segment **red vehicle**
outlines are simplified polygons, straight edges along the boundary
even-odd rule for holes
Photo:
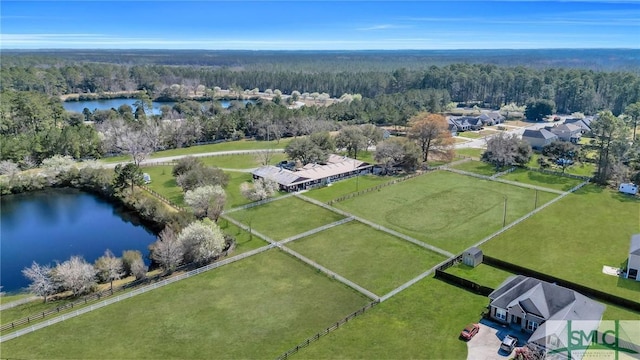
[[[479,325],[477,324],[468,324],[462,331],[460,334],[460,337],[465,340],[469,340],[479,332]]]

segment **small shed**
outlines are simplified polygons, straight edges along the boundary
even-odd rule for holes
[[[632,279],[640,281],[640,234],[636,234],[631,237],[631,241],[628,260],[627,265],[626,273],[628,279]]]
[[[482,263],[483,259],[483,251],[476,247],[471,247],[463,252],[462,256],[462,260],[463,264],[473,267],[475,267]]]
[[[145,184],[147,184],[151,183],[151,176],[147,173],[143,173],[143,179]]]
[[[619,187],[619,192],[620,192],[632,195],[636,195],[638,192],[638,186],[632,183],[621,183]]]

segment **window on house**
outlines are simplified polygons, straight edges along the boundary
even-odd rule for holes
[[[496,318],[501,320],[506,321],[506,310],[502,309],[496,308],[496,312],[495,316]]]
[[[527,329],[530,331],[535,331],[537,329],[539,324],[538,323],[533,321],[527,320]]]

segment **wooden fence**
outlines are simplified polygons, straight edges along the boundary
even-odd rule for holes
[[[587,176],[582,176],[566,173],[554,171],[546,169],[539,168],[525,167],[525,169],[530,171],[534,171],[546,174],[558,176],[565,177],[587,181],[591,180],[591,177]]]
[[[418,173],[410,174],[398,179],[393,180],[373,187],[364,189],[356,192],[350,193],[329,201],[326,203],[329,205],[355,197],[359,196],[366,193],[379,190],[385,187],[399,183],[413,178],[422,175],[427,172],[420,172]]]
[[[276,359],[281,360],[287,359],[291,356],[295,354],[300,350],[308,346],[312,343],[316,341],[321,337],[337,329],[341,326],[345,324],[349,321],[363,314],[368,310],[372,308],[380,302],[379,300],[375,300],[362,308],[351,314],[327,328],[311,337],[305,340],[298,345],[282,354]]]
[[[438,269],[436,269],[434,278],[441,280],[453,285],[466,289],[472,292],[483,296],[487,296],[495,290],[492,288],[481,285],[474,282],[443,271]]]
[[[147,185],[139,185],[139,187],[151,194],[159,200],[168,205],[180,211],[186,211],[185,209],[177,205],[170,200],[166,198],[160,194],[146,186]]]

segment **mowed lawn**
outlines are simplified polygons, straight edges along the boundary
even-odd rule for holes
[[[234,169],[247,169],[256,168],[262,165],[261,160],[258,154],[234,154],[232,155],[220,155],[200,158],[204,164],[221,168]],[[271,158],[269,164],[274,165],[281,161],[286,159],[286,154],[279,152],[270,154]]]
[[[451,274],[474,282],[480,285],[486,286],[495,289],[510,276],[514,275],[514,274],[482,263],[474,268],[464,264],[460,263],[445,270],[446,272]]]
[[[176,180],[172,173],[173,166],[169,165],[157,165],[155,166],[148,166],[142,167],[142,171],[149,174],[152,180],[147,186],[148,187],[166,198],[176,205],[185,206],[182,188],[177,185]]]
[[[426,278],[346,324],[338,329],[301,350],[295,358],[306,359],[464,359],[468,356],[466,343],[458,338],[461,330],[466,324],[479,321],[483,310],[488,304],[488,298],[467,291],[432,278]]]
[[[496,170],[495,166],[484,162],[473,160],[465,162],[452,166],[452,168],[474,173],[482,175],[490,176],[495,174]]]
[[[502,179],[519,182],[556,190],[567,191],[585,181],[583,180],[543,173],[524,169],[515,169],[517,170],[499,177]]]
[[[327,186],[311,190],[304,195],[323,202],[328,202],[339,197],[379,185],[393,180],[400,177],[369,175],[364,175],[356,177],[338,181],[331,184],[331,186]]]
[[[506,223],[512,222],[534,209],[536,198],[535,190],[515,186],[442,171],[436,171],[385,188],[334,204],[335,206],[382,225],[454,253],[458,253],[490,234],[500,229],[503,223],[505,195],[507,200]],[[538,206],[542,205],[558,195],[539,191],[538,198]]]
[[[286,244],[292,249],[345,277],[370,291],[380,296],[385,294],[446,259],[440,255],[388,234],[374,229],[357,221],[350,222]]]
[[[293,138],[286,138],[279,141],[267,141],[245,140],[223,142],[219,143],[187,147],[183,148],[160,151],[154,153],[149,157],[154,158],[185,155],[213,152],[241,150],[250,150],[273,149],[284,149],[286,146]]]
[[[275,240],[282,240],[288,237],[305,232],[330,223],[343,219],[343,216],[333,212],[294,197],[290,197],[285,199],[277,200],[258,206],[230,213],[230,217]]]
[[[601,273],[603,266],[623,267],[627,260],[631,235],[640,232],[640,200],[611,190],[593,185],[589,185],[551,205],[543,211],[486,243],[482,247],[486,254],[561,278],[630,299],[640,299],[640,282],[619,278]]]
[[[2,344],[2,356],[6,358],[41,359],[206,359],[216,358],[273,359],[310,336],[368,303],[368,299],[289,256],[276,250],[270,251],[164,287],[51,326]]]

